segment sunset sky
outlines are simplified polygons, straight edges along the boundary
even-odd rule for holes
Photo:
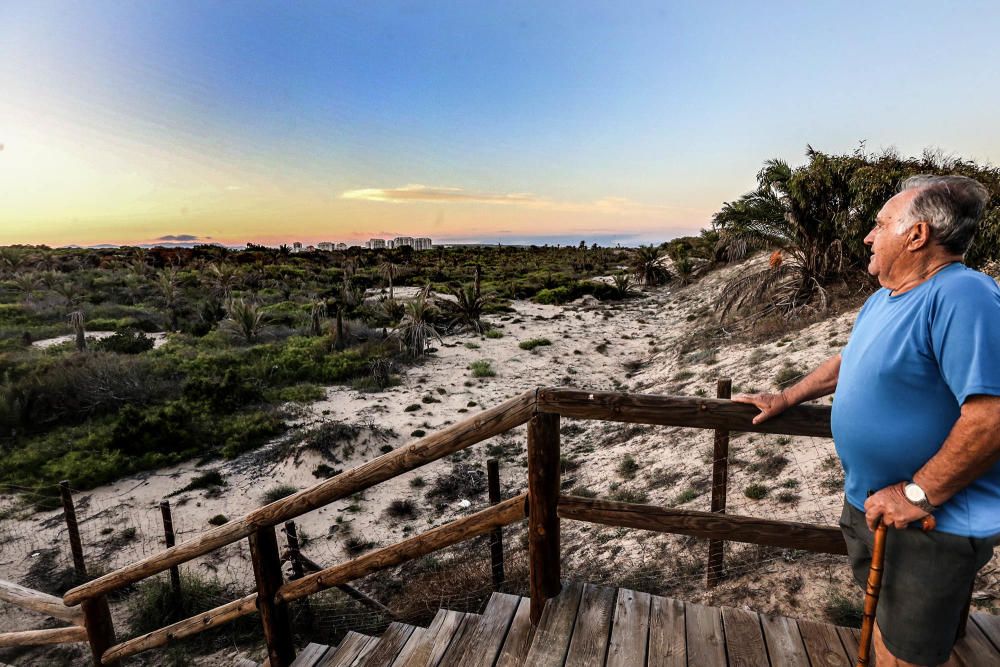
[[[928,147],[979,161],[1000,163],[1000,3],[994,2],[484,2],[60,2],[5,0],[0,10],[0,244],[134,244],[181,238],[229,244],[365,240],[371,236],[426,235],[438,241],[635,243],[664,240],[704,228],[720,205],[751,188],[762,161],[776,156],[800,164],[807,143],[826,152],[848,152],[864,139],[871,150],[892,146],[913,155]]]

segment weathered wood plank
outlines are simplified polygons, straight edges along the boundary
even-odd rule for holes
[[[703,665],[707,667],[726,667],[724,629],[720,609],[692,603],[685,603],[686,636],[689,665]]]
[[[528,421],[534,413],[536,390],[531,390],[501,404],[319,483],[314,486],[255,510],[243,518],[205,532],[195,538],[114,571],[68,591],[63,598],[67,607],[79,604],[83,599],[96,597],[200,556],[249,536],[261,527],[276,525],[348,496],[521,425]]]
[[[73,626],[37,630],[17,631],[0,633],[0,647],[28,646],[67,643],[86,642],[88,638],[85,627]]]
[[[970,617],[993,644],[994,648],[1000,651],[1000,616],[979,612],[973,612]]]
[[[646,650],[648,641],[650,613],[652,598],[649,594],[625,589],[618,589],[606,664],[610,667],[628,667],[632,665],[644,665],[646,661]]]
[[[559,499],[558,513],[560,517],[612,526],[620,526],[707,538],[714,538],[804,550],[816,553],[846,554],[846,546],[840,528],[800,523],[689,510],[684,510],[563,495]]]
[[[659,667],[687,667],[687,655],[685,631],[685,613],[683,603],[677,600],[652,595],[651,601],[648,652],[647,665]]]
[[[308,643],[297,655],[295,659],[292,663],[291,667],[315,667],[324,656],[331,650],[329,646],[315,643]]]
[[[439,666],[449,666],[457,664],[457,659],[467,647],[475,627],[481,619],[481,615],[468,613],[464,616],[453,636],[452,640],[442,658],[438,663]]]
[[[835,628],[844,648],[845,652],[852,664],[856,664],[857,657],[860,640],[860,629],[837,626]],[[869,655],[869,667],[875,667],[876,661],[876,657],[873,650]]]
[[[184,638],[229,622],[237,618],[257,612],[256,601],[258,594],[254,593],[247,596],[162,628],[128,640],[110,648],[102,657],[105,664],[131,656],[146,650],[163,646],[176,639]]]
[[[532,642],[534,633],[534,627],[530,622],[530,599],[521,597],[519,603],[502,648],[496,662],[496,667],[519,667],[524,664]]]
[[[324,656],[316,667],[349,667],[355,660],[358,656],[361,650],[376,638],[352,631],[348,631],[344,638],[336,648],[330,651]]]
[[[84,624],[84,616],[80,606],[72,607],[65,606],[62,599],[51,595],[22,586],[16,583],[0,579],[0,599],[22,608],[34,611],[81,626]]]
[[[583,667],[603,667],[608,649],[610,630],[616,606],[616,589],[609,587],[601,587],[590,584],[585,584],[582,595],[565,664]]]
[[[562,666],[567,652],[583,589],[580,583],[574,582],[564,586],[560,594],[546,603],[544,611],[535,631],[531,646],[523,664],[533,667],[553,667]]]
[[[529,421],[527,437],[529,529],[528,536],[530,595],[532,604],[531,619],[534,624],[538,623],[547,600],[556,596],[560,589],[560,523],[557,507],[559,502],[560,480],[560,452],[559,415],[537,414]]]
[[[433,665],[437,665],[449,646],[453,636],[460,624],[464,615],[460,612],[440,609],[428,629],[427,639],[415,652],[411,663],[412,667],[427,667]]]
[[[766,667],[770,665],[758,615],[754,612],[742,609],[722,607],[722,618],[725,636],[728,663],[729,667]]]
[[[354,559],[328,568],[283,585],[275,598],[282,602],[288,602],[361,577],[376,571],[397,565],[480,535],[488,533],[497,526],[507,525],[524,518],[527,495],[522,494],[503,502],[390,546],[376,550]]]
[[[454,664],[460,667],[491,667],[499,654],[505,640],[521,599],[517,596],[497,592],[493,593],[481,618],[470,634],[462,653],[454,658]]]
[[[396,622],[392,622],[386,629],[374,650],[366,656],[364,660],[358,663],[360,667],[384,667],[392,664],[415,629],[412,625]]]
[[[798,625],[793,619],[781,616],[761,615],[761,623],[772,667],[811,667]]]
[[[801,620],[797,622],[807,654],[813,667],[852,667],[855,656],[847,656],[842,643],[834,626],[807,620]]]
[[[750,405],[724,400],[707,398],[601,392],[560,388],[543,388],[538,391],[537,411],[559,414],[566,417],[713,429],[822,437],[832,437],[830,426],[831,407],[807,405],[796,406],[762,424],[754,425],[751,420],[759,413],[758,409]]]
[[[954,646],[954,654],[958,659],[959,664],[963,667],[984,667],[988,665],[996,665],[1000,660],[1000,655],[977,623],[969,623],[966,627],[966,635]]]
[[[377,637],[371,637],[368,641],[361,646],[357,656],[350,664],[349,667],[360,667],[364,662],[369,654],[375,650],[381,642],[381,638]]]
[[[408,664],[408,662],[421,645],[423,639],[428,631],[426,628],[415,627],[409,638],[400,651],[396,658],[392,663],[392,667],[402,667]]]

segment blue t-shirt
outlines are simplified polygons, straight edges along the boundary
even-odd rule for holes
[[[959,263],[950,264],[916,287],[895,297],[884,287],[870,297],[859,312],[842,359],[832,413],[832,430],[836,448],[844,467],[847,502],[862,510],[869,490],[877,490],[911,478],[940,449],[958,418],[965,399],[974,394],[1000,395],[1000,289],[992,279]],[[970,537],[986,537],[1000,533],[1000,462],[941,506],[935,514],[938,530]]]

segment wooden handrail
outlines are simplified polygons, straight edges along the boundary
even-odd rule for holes
[[[495,528],[511,524],[526,517],[527,494],[522,494],[467,516],[398,543],[369,553],[349,561],[284,584],[277,592],[277,600],[286,603],[359,578],[382,569],[389,568],[480,535],[488,533]]]
[[[22,608],[34,611],[81,626],[84,622],[83,612],[79,606],[73,607],[64,606],[62,599],[42,592],[34,590],[6,580],[0,580],[0,599]]]
[[[510,524],[525,517],[526,493],[497,505],[395,544],[285,584],[278,592],[276,599],[283,602],[301,597],[354,580],[378,570],[388,568],[456,543],[486,533],[496,527]],[[102,663],[107,664],[200,632],[257,612],[257,592],[242,598],[123,642],[107,650],[102,657]],[[295,585],[305,581],[304,588],[297,589]],[[285,593],[294,596],[285,599]]]
[[[554,413],[567,417],[662,425],[820,437],[832,437],[830,426],[830,407],[807,405],[796,406],[762,424],[754,425],[751,419],[760,412],[755,406],[721,399],[692,397],[595,392],[583,390],[559,388],[543,388],[538,391],[537,412]]]
[[[256,604],[257,594],[253,593],[244,597],[164,627],[125,641],[110,648],[102,655],[102,664],[108,664],[150,649],[164,646],[173,640],[190,636],[257,612]]]
[[[74,625],[58,628],[0,633],[0,647],[28,646],[84,642],[88,640],[86,628]]]
[[[501,404],[324,481],[314,486],[255,510],[243,518],[204,533],[196,538],[102,576],[68,591],[63,598],[65,605],[71,606],[120,588],[244,538],[263,527],[274,526],[428,463],[444,457],[525,423],[534,414],[537,390],[531,390]]]
[[[566,495],[559,497],[558,513],[560,517],[618,527],[626,527],[693,536],[701,538],[713,538],[841,555],[847,554],[844,538],[839,528],[796,522],[781,521],[699,511],[672,509],[649,505],[625,503]]]

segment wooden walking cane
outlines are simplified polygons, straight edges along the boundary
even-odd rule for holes
[[[863,619],[857,657],[856,667],[867,667],[869,663],[871,644],[874,630],[876,610],[880,592],[883,570],[887,527],[880,518],[875,529],[872,561],[866,585],[863,612]],[[922,531],[927,532],[936,528],[936,522],[932,514],[922,518]]]

